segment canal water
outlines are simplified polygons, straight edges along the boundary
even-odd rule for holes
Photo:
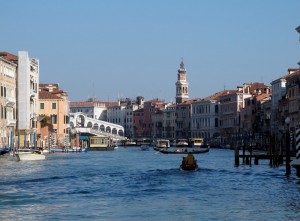
[[[211,149],[209,153],[196,155],[200,169],[195,172],[180,171],[179,166],[183,155],[168,155],[160,154],[152,150],[142,151],[137,147],[120,148],[114,151],[102,152],[72,153],[62,154],[64,153],[49,154],[45,161],[16,162],[4,157],[0,157],[0,220],[122,220],[126,221],[143,220],[156,220],[185,221],[200,220],[268,220],[272,221],[295,220],[300,221],[300,180],[292,169],[292,176],[285,177],[285,166],[270,168],[267,161],[260,161],[260,165],[234,167],[234,152],[230,150]]]

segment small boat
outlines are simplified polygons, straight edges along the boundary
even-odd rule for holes
[[[200,154],[209,152],[210,149],[208,148],[195,149],[185,148],[179,148],[181,149],[169,150],[164,149],[158,150],[160,153],[167,154],[185,154],[189,152],[193,154]]]
[[[170,147],[170,141],[169,140],[159,139],[156,141],[156,147],[159,148],[166,148]]]
[[[146,151],[144,150],[149,150],[150,146],[148,145],[141,145],[140,148],[141,150]]]
[[[187,140],[183,139],[179,139],[177,140],[175,145],[177,146],[175,147],[189,147],[189,142],[188,144]]]
[[[182,162],[180,166],[180,169],[186,171],[196,171],[198,168],[197,161],[194,157],[192,153],[189,152],[187,156],[185,157],[183,157]]]
[[[202,147],[204,144],[204,139],[202,138],[191,138],[189,141],[190,146],[193,147]]]
[[[54,148],[49,151],[53,153],[57,152],[61,152],[70,153],[77,152],[75,153],[80,152],[87,152],[87,148],[75,147],[72,147],[68,148]]]
[[[9,149],[5,147],[1,148],[0,149],[0,155],[5,155],[3,154],[9,153]]]
[[[186,164],[182,164],[180,165],[180,169],[186,171],[195,171],[199,168],[198,167],[197,163],[196,163],[192,165]]]
[[[19,161],[28,161],[41,160],[45,160],[46,156],[39,151],[26,148],[22,148],[24,149],[18,149],[15,154],[15,155]]]

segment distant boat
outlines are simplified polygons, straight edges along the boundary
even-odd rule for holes
[[[193,138],[189,139],[189,146],[194,147],[203,147],[204,145],[204,139],[202,138]]]
[[[63,152],[67,153],[71,152],[69,153],[78,152],[87,152],[87,148],[75,147],[71,147],[73,148],[56,148],[50,149],[50,152],[54,153],[57,152]]]
[[[160,153],[167,154],[185,154],[189,153],[196,154],[201,154],[209,152],[210,148],[207,147],[207,148],[196,149],[192,148],[183,148],[177,149],[172,148],[168,149],[169,150],[163,149],[159,150]]]
[[[105,151],[114,150],[117,146],[109,137],[93,136],[91,137],[90,138],[90,144],[88,148],[88,151]]]
[[[144,151],[146,150],[149,150],[150,148],[150,146],[148,145],[142,145],[141,144],[140,149]]]
[[[158,150],[165,149],[170,147],[170,141],[165,139],[158,139],[157,141],[156,139],[155,148],[153,149]]]
[[[41,160],[45,160],[46,156],[39,151],[33,150],[28,148],[24,148],[22,149],[18,149],[15,153],[15,155],[19,161],[30,161]]]
[[[178,139],[175,144],[176,147],[189,147],[189,144],[187,140],[183,139]]]

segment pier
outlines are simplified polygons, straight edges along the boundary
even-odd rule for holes
[[[276,154],[269,152],[271,151],[259,150],[253,150],[250,148],[243,148],[242,150],[238,147],[236,148],[235,149],[235,166],[239,166],[240,164],[240,159],[242,159],[242,163],[248,165],[252,166],[252,161],[254,161],[254,164],[257,165],[259,164],[259,160],[269,160],[270,162],[270,166],[278,166],[282,164],[283,164],[284,161],[287,161],[287,157],[288,157],[287,154]],[[288,161],[292,161],[290,160],[288,160]]]

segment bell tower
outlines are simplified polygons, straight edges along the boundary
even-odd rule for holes
[[[177,81],[175,85],[176,85],[176,104],[183,103],[183,102],[188,100],[189,99],[188,92],[188,83],[186,77],[186,70],[184,66],[183,60],[182,59],[180,66],[180,67],[178,70],[178,77]]]

